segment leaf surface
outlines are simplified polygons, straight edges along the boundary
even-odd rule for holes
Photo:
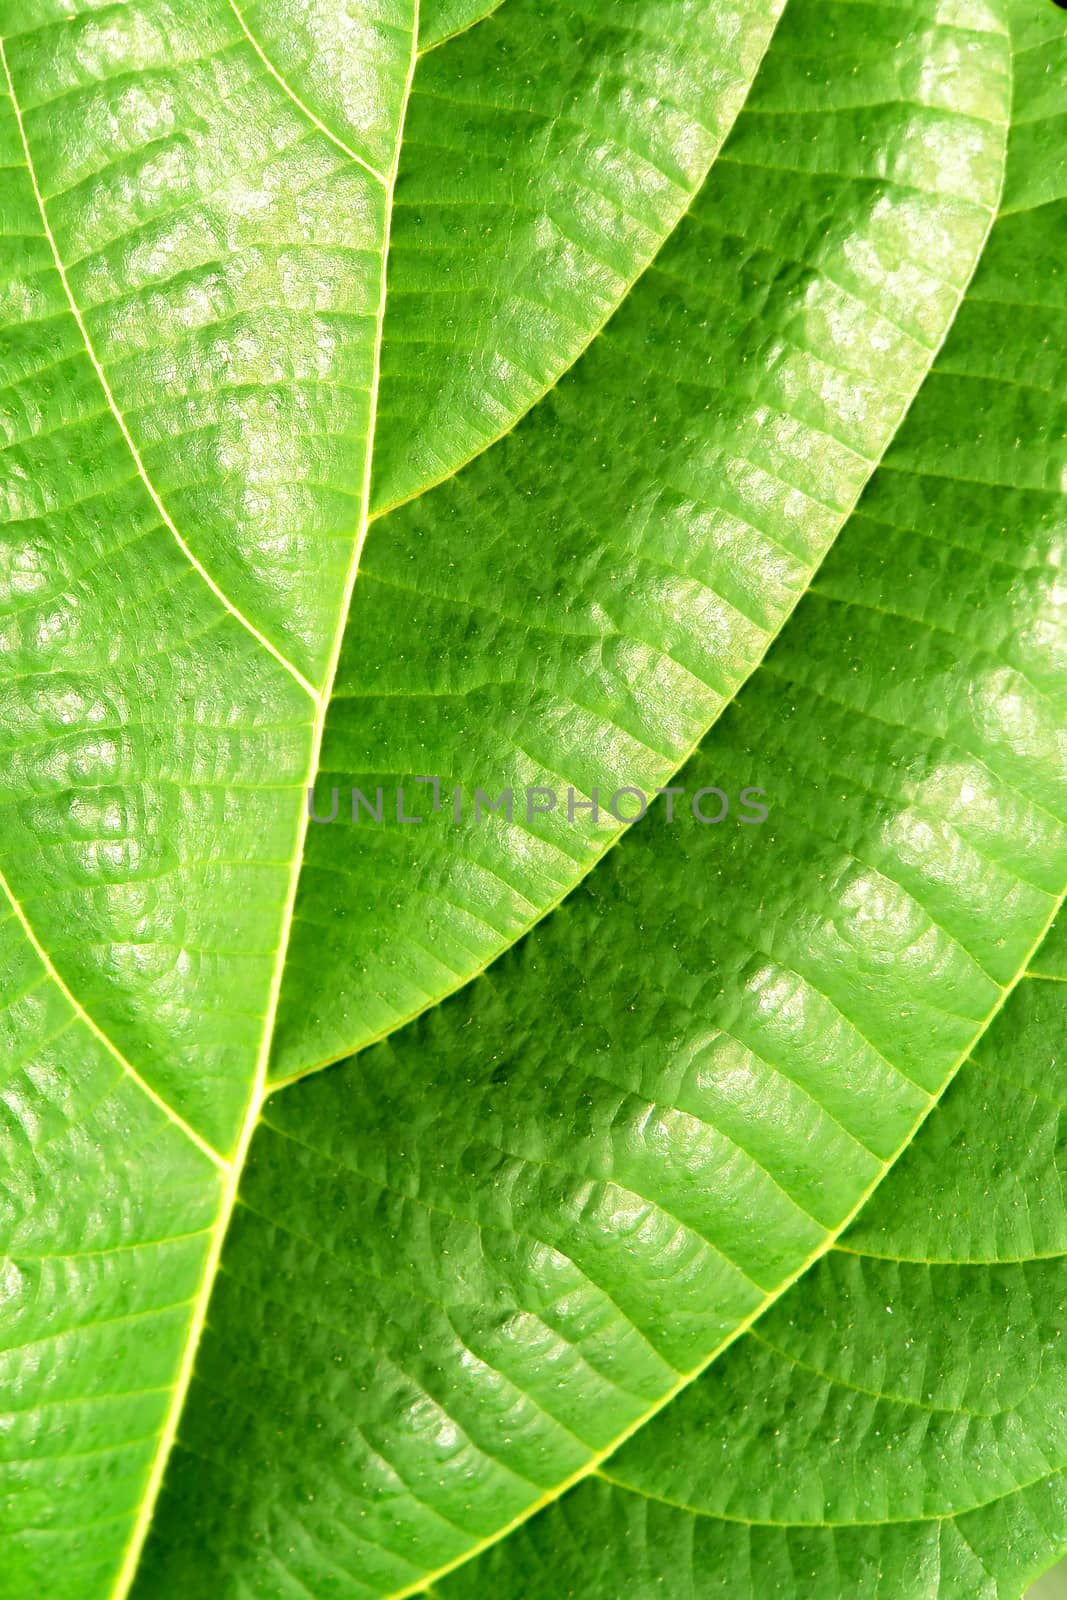
[[[1045,387],[1045,311],[1023,326],[1019,239],[1030,215],[1014,205],[1031,160],[1024,142],[1005,206],[969,300],[901,436],[789,627],[683,776],[689,791],[713,782],[729,793],[759,774],[775,803],[766,827],[730,833],[642,822],[556,915],[472,988],[344,1067],[281,1091],[263,1109],[142,1583],[205,1594],[219,1573],[264,1595],[330,1589],[345,1595],[558,1593],[554,1551],[575,1549],[574,1592],[629,1593],[625,1524],[581,1519],[609,1491],[582,1480],[643,1452],[646,1422],[655,1436],[693,1395],[719,1391],[698,1373],[829,1247],[910,1138],[1015,982],[1059,901],[1065,879],[1062,784],[1063,676],[1048,627],[1063,520],[1061,493],[1030,482],[1044,447],[1012,427],[1024,382]],[[1019,438],[990,485],[958,459],[975,397],[997,438]],[[974,337],[1008,303],[1017,321],[1016,368],[999,379]],[[648,1580],[686,1581],[677,1550],[665,1543]],[[1016,519],[1010,552],[990,511],[1009,496]],[[1033,51],[1035,75],[1059,58]]]
[[[803,590],[896,428],[955,309],[1000,186],[1007,64],[1003,34],[938,25],[930,12],[875,6],[871,27],[857,28],[854,8],[801,5],[787,11],[731,138],[683,221],[598,340],[516,431],[449,481],[372,523],[323,746],[315,811],[347,815],[353,785],[370,798],[406,784],[407,814],[426,814],[418,775],[438,776],[443,813],[425,826],[313,827],[306,845],[271,1072],[280,1079],[336,1059],[395,1027],[476,973],[563,896],[623,829],[608,804],[618,787],[664,785],[758,661]],[[447,822],[454,787],[516,796],[510,827]],[[813,74],[810,46],[816,10],[839,47]],[[554,814],[532,812],[526,790],[547,785],[560,795]],[[511,13],[507,6],[468,38],[491,41]],[[575,802],[602,808],[576,829],[567,807]],[[388,401],[390,314],[386,313],[382,404]],[[401,230],[390,281],[406,271]]]
[[[887,1593],[913,1600],[1019,1600],[1035,1576],[1067,1550],[1067,1434],[1063,1425],[1067,1362],[1062,1323],[1067,1242],[1063,1199],[1062,1072],[1067,964],[1062,923],[1039,950],[1027,975],[903,1160],[837,1247],[707,1377],[674,1403],[590,1482],[492,1556],[435,1591],[457,1600],[491,1591],[526,1596],[580,1594],[602,1600],[673,1593],[801,1600],[872,1599]],[[625,1576],[605,1552],[628,1551]]]
[[[792,4],[771,41],[777,4],[630,3],[590,20],[570,6],[374,7],[145,3],[67,10],[5,5],[3,139],[3,696],[4,1080],[3,1505],[5,1597],[181,1595],[393,1595],[457,1566],[456,1584],[482,1581],[476,1554],[596,1468],[822,1254],[883,1175],[1017,977],[1063,886],[1061,677],[1053,636],[1061,461],[1031,419],[1063,385],[1035,292],[1058,169],[1041,155],[1058,121],[1062,29],[999,6]],[[571,890],[622,829],[617,821],[361,833],[306,827],[305,788],[413,780],[655,787],[702,741],[806,590],[803,610],[685,774],[688,786],[766,787],[773,817],[763,828],[639,825],[536,935],[432,1015],[332,1072],[263,1097],[269,1065],[282,1080],[356,1050],[467,981]],[[1019,110],[1004,215],[934,376],[831,562],[812,576],[896,431],[956,311],[1000,193],[1010,83],[1009,12]]]

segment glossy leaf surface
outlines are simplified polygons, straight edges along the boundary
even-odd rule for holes
[[[1028,973],[898,1167],[835,1249],[704,1379],[673,1404],[585,1486],[492,1557],[442,1586],[445,1596],[582,1594],[601,1600],[666,1593],[869,1600],[886,1593],[927,1600],[1019,1600],[1032,1578],[1067,1549],[1064,1306],[1067,1237],[1063,1199],[1062,1075],[1067,962],[1062,926],[1038,951]],[[622,1548],[629,1556],[624,1580],[601,1553]]]
[[[915,1205],[894,1208],[893,1254],[939,1214],[937,1135],[972,1080],[915,1136],[962,1062],[1024,1045],[1038,1073],[1054,1020],[1014,990],[1067,878],[1062,742],[1063,230],[1064,21],[1050,8],[1010,4],[629,0],[587,14],[564,4],[145,0],[77,7],[0,0],[6,97],[0,107],[0,424],[3,963],[0,1596],[506,1596],[698,1594],[747,1580],[739,1549],[718,1557],[687,1511],[648,1511],[641,1471],[701,1474],[712,1401],[750,1385],[715,1492],[803,1521],[819,1466],[783,1473],[762,1437],[779,1404],[829,1423],[817,1387],[797,1401],[782,1374],[816,1349],[834,1386],[838,1345],[822,1331],[764,1360],[761,1331],[847,1313],[846,1328],[875,1326],[873,1275],[833,1276],[885,1213],[860,1210],[905,1148]],[[954,1531],[987,1487],[1008,1510],[981,1521],[982,1563],[1004,1596],[1055,1555],[1057,1370],[1050,1322],[1013,1320],[1021,1291],[960,1273],[935,1309],[990,1341],[961,1378],[932,1311],[923,1327],[948,1400],[999,1419],[975,1458],[908,1429],[883,1463],[858,1421],[847,1442],[870,1502],[900,1502],[899,1560],[922,1548],[924,1506]],[[448,789],[557,787],[556,812],[483,823],[309,826],[305,801],[432,775]],[[721,826],[658,807],[633,827],[565,804],[668,783],[731,797]],[[852,1597],[881,1559],[852,1529],[814,1591],[769,1555],[753,1593]],[[1004,1300],[1015,1338],[1052,1352],[1030,1402],[993,1370]],[[864,1335],[876,1390],[909,1404],[916,1359]],[[917,1600],[963,1593],[948,1561]],[[746,788],[765,791],[766,823],[737,804]],[[1017,1181],[1054,1188],[1039,1159]]]

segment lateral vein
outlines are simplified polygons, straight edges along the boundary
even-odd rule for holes
[[[188,1139],[220,1170],[227,1171],[229,1164],[141,1075],[76,997],[58,971],[3,872],[0,869],[0,885],[23,931],[50,979],[57,987],[80,1021],[86,1026],[141,1090]]]
[[[477,1541],[468,1550],[412,1583],[388,1594],[384,1600],[412,1600],[441,1579],[466,1566],[528,1522],[536,1514],[559,1502],[568,1492],[593,1476],[607,1476],[602,1470],[621,1447],[630,1441],[656,1416],[709,1369],[720,1356],[756,1325],[760,1318],[806,1275],[809,1270],[834,1249],[885,1177],[909,1147],[969,1057],[974,1045],[984,1037],[1029,969],[1032,960],[1067,900],[1067,895],[1061,893],[1022,963],[1001,991],[986,1017],[979,1024],[971,1042],[952,1064],[937,1094],[931,1097],[897,1149],[879,1165],[879,1171],[840,1224],[830,1232],[789,1277],[768,1295],[691,1371],[681,1374],[677,1382],[607,1445],[593,1454],[585,1465],[538,1498],[503,1527]]]
[[[192,1378],[197,1354],[230,1222],[236,1204],[241,1174],[268,1090],[267,1069],[278,1008],[309,819],[309,807],[302,806],[253,1087],[224,1188],[170,1405],[127,1548],[112,1590],[111,1600],[127,1600],[139,1566]],[[386,298],[386,274],[390,244],[394,193],[412,81],[418,57],[419,0],[414,0],[409,66],[398,114],[394,153],[387,182],[377,318],[372,357],[372,378],[360,512],[322,694],[318,696],[310,743],[307,782],[311,784],[319,766],[327,711],[340,659],[345,629],[368,527],[373,448],[377,411]]]
[[[7,88],[18,127],[26,167],[47,242],[71,312],[108,405],[130,453],[139,476],[161,519],[189,562],[223,606],[246,630],[295,680],[314,701],[318,702],[318,691],[299,670],[244,614],[219,585],[182,536],[149,476],[138,447],[129,429],[95,349],[82,313],[72,292],[65,265],[49,221],[7,55],[4,40],[0,37],[0,56]]]
[[[566,364],[530,401],[506,427],[477,447],[455,466],[420,487],[373,511],[369,521],[374,522],[427,495],[440,486],[457,478],[475,462],[516,431],[521,424],[557,390],[564,379],[605,334],[606,330],[641,281],[655,269],[660,258],[692,212],[707,185],[725,144],[748,102],[762,64],[789,0],[781,0],[780,8],[731,122],[711,151],[701,176],[693,188],[683,209],[648,258],[626,282],[615,302]],[[499,9],[499,4],[464,28],[421,53],[426,56],[484,22]]]
[[[500,10],[505,0],[492,0],[487,9],[462,26],[445,35],[419,50],[418,55],[420,60],[435,51],[470,33]]]
[[[749,1518],[719,1510],[704,1510],[681,1501],[661,1495],[598,1469],[595,1476],[612,1487],[636,1497],[701,1519],[754,1529],[772,1528],[793,1531],[816,1529],[837,1532],[858,1529],[920,1526],[930,1524],[956,1523],[961,1517],[972,1515],[1060,1474],[1057,1470],[1044,1471],[1036,1478],[1014,1485],[1007,1491],[977,1504],[961,1506],[943,1512],[925,1513],[900,1518],[858,1519],[838,1522],[797,1520],[784,1521],[761,1518]]]
[[[235,0],[229,0],[230,6],[247,40],[268,72],[286,95],[312,125],[326,137],[348,157],[384,187],[388,187],[389,181],[388,177],[363,158],[324,123],[295,91],[273,63],[253,33]]]

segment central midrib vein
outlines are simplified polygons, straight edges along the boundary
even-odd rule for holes
[[[46,975],[64,997],[74,1016],[101,1044],[148,1099],[220,1170],[228,1170],[228,1161],[155,1090],[133,1065],[68,986],[36,932],[24,908],[1,869],[0,871],[0,892],[6,897],[15,918],[42,965]]]
[[[320,696],[312,683],[244,613],[221,587],[185,540],[151,478],[97,353],[83,314],[70,285],[66,265],[50,223],[26,129],[22,110],[8,62],[4,40],[0,37],[0,62],[17,125],[27,171],[45,237],[71,314],[78,329],[86,353],[142,483],[164,525],[176,542],[192,568],[196,571],[224,608],[289,675],[317,702]]]
[[[254,1079],[238,1140],[226,1178],[175,1386],[138,1514],[110,1600],[126,1600],[137,1573],[188,1391],[225,1240],[236,1201],[241,1174],[267,1092],[267,1072],[309,821],[309,808],[302,804],[275,962]],[[393,157],[385,185],[385,208],[360,513],[323,686],[316,696],[316,710],[310,738],[308,769],[301,797],[302,801],[318,770],[327,712],[340,659],[343,639],[368,527],[374,440],[377,417],[393,202],[411,86],[418,58],[419,0],[414,0],[410,56],[397,122]]]

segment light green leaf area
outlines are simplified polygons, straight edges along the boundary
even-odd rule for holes
[[[1055,1031],[1063,948],[1043,939],[1065,887],[1063,556],[1065,17],[1030,1],[621,0],[609,6],[397,0],[0,0],[0,967],[0,1595],[5,1600],[396,1600],[400,1596],[875,1600],[942,1596],[1011,1599],[1062,1547]],[[436,776],[448,788],[650,789],[677,780],[735,801],[720,827],[656,809],[632,828],[586,811],[415,826],[309,825],[305,800]],[[763,789],[770,819],[746,824],[735,797]]]
[[[1032,220],[1005,207],[974,288],[975,306],[1013,302],[1019,363],[1006,382],[975,354],[968,304],[898,443],[768,661],[683,775],[690,790],[713,781],[728,792],[757,776],[776,802],[767,826],[724,835],[648,819],[535,935],[461,995],[352,1063],[271,1097],[255,1138],[142,1578],[142,1592],[209,1593],[218,1577],[258,1594],[421,1592],[557,1594],[569,1519],[604,1488],[580,1480],[610,1470],[616,1446],[660,1411],[669,1419],[706,1364],[834,1241],[910,1137],[1018,978],[1059,901],[1067,865],[1061,812],[1063,687],[1049,630],[1063,504],[1028,480],[1048,467],[1044,441],[1021,436],[988,486],[955,459],[977,402],[1013,440],[1024,384],[1044,377],[1046,311],[1022,339],[1031,278],[1019,276],[1018,232]],[[627,1528],[577,1524],[575,1594],[603,1571],[606,1594],[630,1594]],[[990,511],[1012,496],[1018,530],[1009,552]],[[660,1586],[688,1582],[679,1549],[654,1572]]]
[[[891,1596],[909,1600],[1020,1600],[1034,1576],[1067,1550],[1066,1418],[1067,1356],[1062,1313],[1067,1285],[1063,1076],[1067,950],[1061,923],[903,1160],[834,1250],[701,1381],[671,1405],[587,1484],[437,1592],[455,1600],[491,1593],[640,1600],[666,1594],[812,1600]],[[626,1551],[625,1574],[611,1555]]]
[[[606,803],[620,785],[664,785],[755,666],[810,578],[900,421],[954,312],[1000,186],[1008,67],[1003,34],[935,24],[933,12],[876,5],[858,29],[854,7],[800,4],[787,10],[733,133],[685,218],[599,338],[517,430],[442,485],[372,522],[324,738],[316,814],[330,816],[334,793],[386,791],[436,774],[447,804],[452,790],[519,793],[512,825],[441,827],[313,828],[307,842],[271,1067],[280,1080],[332,1060],[396,1027],[480,970],[573,886],[622,830]],[[392,473],[391,395],[398,393],[409,463],[414,403],[389,375],[410,370],[408,273],[438,238],[427,215],[421,256],[406,255],[413,222],[403,205],[422,180],[416,163],[399,189],[385,338],[376,484]],[[457,299],[433,277],[437,339],[452,321],[461,345],[485,313],[485,285],[473,284]],[[449,216],[447,236],[481,272],[495,271],[492,238],[468,240]],[[464,51],[486,50],[515,13],[507,5],[465,38]],[[470,406],[436,377],[425,388],[460,426]],[[561,797],[554,815],[532,814],[521,799],[530,786],[552,786]],[[601,814],[576,830],[566,811],[571,788],[579,805],[600,797]],[[532,321],[528,305],[494,319],[494,340]],[[831,26],[839,47],[813,69],[810,40]],[[566,35],[553,28],[588,67],[586,35]],[[735,40],[740,21],[728,8],[718,23]],[[545,182],[575,173],[552,162],[540,171]],[[407,128],[420,128],[419,74]],[[709,66],[686,58],[700,82],[716,82]],[[459,63],[466,83],[480,81],[477,65]],[[429,173],[430,193],[441,194],[440,165]],[[598,183],[617,172],[597,155]],[[621,58],[640,59],[611,31]],[[429,423],[416,438],[447,438]]]
[[[486,19],[503,4],[503,0],[422,0],[420,11],[419,42],[421,47],[430,48],[457,34],[465,31]]]

